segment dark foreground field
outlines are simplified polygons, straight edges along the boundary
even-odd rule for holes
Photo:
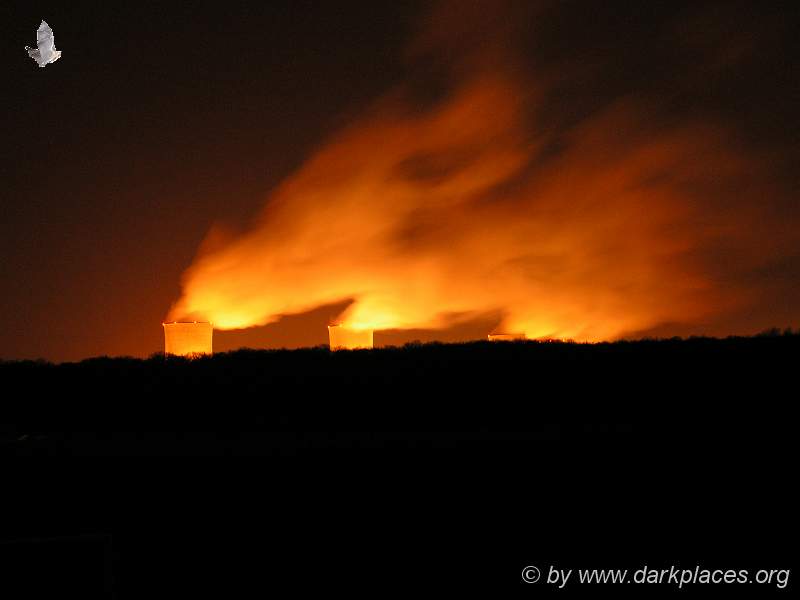
[[[609,594],[636,598],[699,592],[760,598],[793,588],[701,586],[679,592],[677,586],[571,586],[565,591],[545,583],[525,584],[520,578],[522,568],[662,568],[784,569],[796,566],[797,498],[795,487],[797,364],[800,337],[791,335],[742,339],[649,341],[588,346],[560,343],[482,343],[331,353],[324,349],[297,351],[240,351],[196,360],[156,357],[146,360],[99,358],[76,364],[8,363],[0,365],[4,393],[0,409],[3,453],[53,456],[57,459],[9,461],[1,479],[6,517],[0,537],[0,576],[26,589],[22,597],[256,597],[364,592],[371,598],[402,590],[411,597],[489,592],[487,597]],[[177,455],[258,455],[259,459],[181,459]]]
[[[332,353],[323,348],[291,351],[237,351],[194,360],[157,356],[148,359],[98,358],[77,363],[56,365],[39,362],[0,363],[0,376],[6,397],[0,406],[1,450],[13,453],[84,454],[291,454],[332,450],[368,450],[397,453],[422,450],[485,451],[566,443],[570,445],[656,442],[674,444],[743,440],[780,443],[793,426],[792,413],[797,386],[795,372],[800,335],[769,337],[648,341],[592,345],[552,342],[433,344],[363,351]]]

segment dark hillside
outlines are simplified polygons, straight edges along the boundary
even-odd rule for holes
[[[800,335],[782,335],[748,338],[668,340],[610,343],[593,345],[553,342],[430,344],[363,351],[330,353],[326,348],[289,351],[242,350],[194,360],[156,355],[150,359],[100,358],[58,365],[36,362],[0,363],[0,376],[7,391],[0,413],[4,451],[15,453],[290,453],[328,449],[379,449],[402,452],[407,449],[483,450],[565,442],[580,443],[709,442],[734,439],[741,435],[774,443],[782,439],[794,401],[792,373],[800,350]]]
[[[553,586],[524,587],[519,578],[523,567],[604,568],[788,568],[792,564],[777,542],[796,538],[796,494],[792,493],[795,449],[795,373],[800,337],[792,335],[741,339],[695,339],[606,344],[528,343],[429,345],[358,352],[244,350],[196,360],[156,357],[146,360],[98,358],[75,364],[2,363],[2,449],[6,454],[111,455],[108,459],[22,460],[4,480],[12,508],[0,542],[5,575],[48,598],[70,590],[83,597],[110,597],[102,591],[113,587],[122,597],[246,596],[254,590],[301,589],[384,589],[506,590],[529,597],[554,590]],[[119,455],[185,455],[255,454],[298,458],[250,460],[129,459]],[[623,597],[650,597],[650,588],[617,586]],[[761,585],[755,598],[784,589]]]

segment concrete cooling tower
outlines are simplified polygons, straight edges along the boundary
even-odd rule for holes
[[[330,350],[373,348],[373,331],[370,329],[354,329],[338,325],[328,326]]]
[[[493,334],[488,334],[488,341],[519,341],[527,339],[526,334],[522,333],[497,333]]]
[[[163,324],[165,337],[165,353],[184,356],[192,354],[212,354],[212,338],[213,328],[211,322],[172,322]]]

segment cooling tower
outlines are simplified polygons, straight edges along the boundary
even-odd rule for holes
[[[356,329],[345,327],[341,325],[333,325],[328,327],[330,349],[335,350],[346,349],[373,348],[373,330],[369,329]]]
[[[203,354],[212,354],[212,338],[213,328],[211,322],[172,322],[163,324],[165,337],[165,353],[176,355]]]
[[[522,333],[499,333],[495,334],[488,334],[488,341],[518,341],[527,339],[526,334]]]

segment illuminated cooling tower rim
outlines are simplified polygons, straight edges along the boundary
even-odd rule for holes
[[[170,354],[182,356],[202,354],[212,354],[212,348],[213,326],[211,322],[205,321],[173,321],[162,323],[165,336],[165,354]]]
[[[213,325],[213,323],[209,321],[168,321],[166,322],[162,322],[162,325],[185,324],[190,324]]]
[[[331,350],[356,349],[373,349],[373,330],[369,329],[348,327],[340,324],[328,325],[329,339],[329,346]]]

